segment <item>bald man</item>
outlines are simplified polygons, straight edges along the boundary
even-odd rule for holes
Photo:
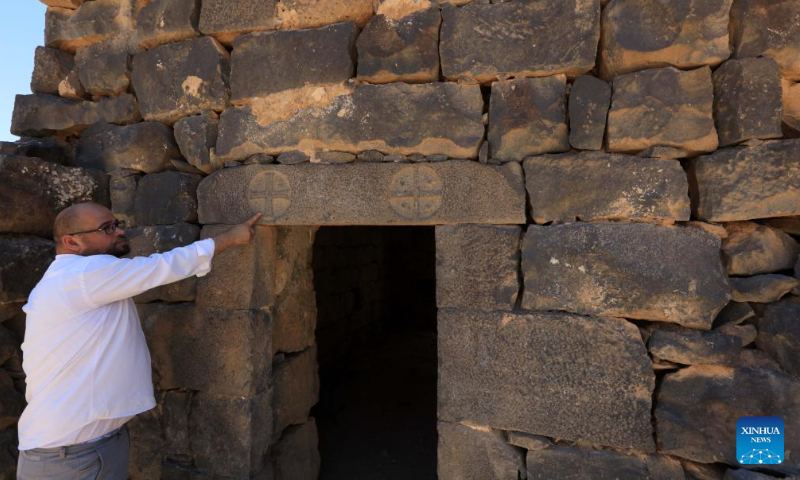
[[[125,424],[137,414],[155,407],[149,353],[132,297],[155,287],[193,276],[202,276],[210,271],[213,257],[231,246],[248,244],[254,236],[254,225],[261,213],[215,237],[148,257],[120,258],[130,251],[122,225],[106,207],[92,203],[69,206],[56,217],[54,229],[57,256],[30,295],[23,309],[27,315],[23,354],[23,368],[27,377],[26,399],[28,404],[19,421],[19,442],[18,479],[126,479],[128,470],[129,438]]]

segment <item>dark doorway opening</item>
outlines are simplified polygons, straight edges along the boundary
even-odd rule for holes
[[[314,281],[317,299],[318,318],[316,334],[319,358],[320,400],[311,412],[317,421],[321,459],[321,480],[436,479],[436,399],[437,365],[435,280],[435,236],[433,227],[322,227],[317,233],[313,253]]]

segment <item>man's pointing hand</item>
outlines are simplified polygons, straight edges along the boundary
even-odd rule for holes
[[[215,256],[221,253],[228,248],[232,246],[248,244],[253,238],[255,234],[254,224],[259,220],[262,215],[260,211],[248,220],[243,223],[233,227],[214,238],[215,244]]]

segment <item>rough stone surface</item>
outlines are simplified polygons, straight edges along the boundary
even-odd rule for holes
[[[75,56],[75,68],[81,84],[87,93],[94,95],[107,96],[115,96],[127,91],[130,84],[130,70],[131,56],[135,51],[123,41],[112,39],[95,44],[78,50]]]
[[[190,417],[191,445],[196,467],[214,477],[249,478],[262,469],[262,461],[268,450],[270,434],[272,429],[270,408],[271,396],[268,390],[255,396],[247,397],[237,396],[231,397],[201,393],[193,396]]]
[[[211,37],[199,37],[172,44],[165,45],[137,54],[133,59],[132,83],[141,107],[142,116],[147,120],[154,120],[172,124],[182,117],[200,113],[206,110],[222,111],[228,103],[229,93],[228,83],[230,56],[225,48]]]
[[[445,309],[439,311],[438,326],[439,350],[439,420],[473,423],[492,427],[622,448],[632,448],[649,452],[654,450],[650,421],[651,395],[655,382],[649,359],[636,326],[624,320],[609,318],[589,318],[563,313],[539,313],[523,314],[496,312],[461,311]]]
[[[587,73],[594,67],[599,36],[600,6],[596,0],[571,0],[557,4],[541,0],[525,2],[512,2],[489,5],[472,4],[459,8],[446,4],[441,12],[443,17],[440,46],[442,73],[449,80],[456,80],[463,77],[482,83],[514,76],[519,77],[548,76],[562,73],[571,76]]]
[[[398,18],[383,14],[373,16],[360,34],[357,41],[358,59],[358,78],[366,82],[375,83],[404,82],[410,83],[438,81],[439,77],[439,54],[438,45],[441,16],[438,8],[435,7],[413,12]]]
[[[25,137],[13,142],[4,142],[0,141],[0,154],[18,156],[33,157],[60,165],[69,164],[72,158],[71,146],[67,143],[51,137],[40,138],[30,137]]]
[[[575,79],[570,91],[568,105],[570,129],[569,136],[569,143],[574,148],[585,150],[601,150],[606,126],[606,121],[611,99],[611,88],[609,84],[591,75],[582,75]]]
[[[490,158],[501,161],[521,161],[525,156],[553,152],[561,152],[569,149],[568,132],[566,120],[566,78],[563,74],[541,78],[523,78],[493,83],[489,111],[489,124],[488,137]]]
[[[136,192],[134,214],[138,225],[162,225],[180,222],[188,222],[193,223],[197,221],[197,203],[196,190],[202,176],[172,171],[167,171],[158,174],[146,175],[138,183]]]
[[[260,223],[295,225],[369,225],[392,224],[399,225],[474,223],[499,224],[525,224],[524,197],[521,167],[514,163],[503,166],[485,166],[469,161],[450,161],[424,165],[356,163],[343,165],[322,165],[306,164],[295,166],[253,165],[219,171],[203,180],[198,190],[200,223],[217,223],[234,224],[244,221],[257,212],[263,213]]]
[[[76,152],[76,164],[83,168],[94,168],[111,172],[120,169],[128,169],[140,171],[144,173],[159,173],[169,168],[170,160],[180,156],[171,128],[159,122],[142,122],[127,126],[119,126],[111,124],[96,124],[85,130],[78,141]]]
[[[732,0],[678,0],[665,3],[646,0],[614,0],[603,11],[600,50],[600,73],[605,78],[653,67],[675,66],[683,69],[705,65],[717,65],[730,56],[728,23]]]
[[[529,157],[524,163],[526,182],[532,216],[536,223],[585,221],[596,220],[635,219],[659,221],[669,223],[689,220],[691,212],[686,175],[678,161],[649,159],[630,156],[596,152]]]
[[[781,301],[767,307],[759,323],[759,332],[756,341],[758,348],[767,352],[773,356],[785,371],[800,378],[800,304],[786,301]]]
[[[254,33],[237,38],[231,58],[231,101],[236,104],[252,102],[256,98],[311,85],[320,85],[341,83],[351,78],[355,70],[355,43],[357,32],[354,23],[342,23],[316,29]]]
[[[58,88],[60,83],[67,77],[72,70],[74,63],[74,58],[72,54],[55,49],[44,47],[37,47],[35,51],[34,66],[30,87],[33,93],[41,93],[58,95],[59,91]]]
[[[275,296],[274,285],[277,260],[276,244],[276,231],[272,228],[258,227],[253,241],[247,245],[232,247],[214,258],[212,271],[198,280],[198,305],[235,310],[261,309],[273,305]],[[229,229],[233,225],[208,225],[203,227],[201,238],[212,238]]]
[[[512,226],[506,227],[474,225],[455,225],[436,227],[436,258],[437,307],[442,308],[464,308],[484,310],[511,310],[515,307],[519,289],[519,251],[521,239],[521,227]]]
[[[788,234],[796,236],[800,236],[800,216],[794,216],[792,217],[772,218],[760,220],[761,223],[769,227],[776,228],[781,230]],[[38,155],[29,155],[32,156],[40,156]]]
[[[744,326],[730,326],[723,330],[715,330],[704,332],[688,329],[681,331],[667,331],[658,329],[652,332],[648,343],[649,351],[661,360],[665,360],[685,365],[702,364],[712,364],[737,366],[742,363],[741,348],[747,344],[747,340],[751,340],[756,329],[751,325]],[[743,340],[744,335],[751,337]]]
[[[781,81],[779,68],[776,62],[768,57],[756,58],[732,59],[722,64],[713,74],[714,92],[714,117],[719,137],[720,146],[732,145],[751,139],[763,139],[778,138],[782,136],[781,124],[782,112]]]
[[[796,81],[800,80],[800,31],[797,27],[797,17],[800,13],[800,4],[792,0],[735,0],[731,10],[731,19],[732,43],[735,58],[764,56],[772,58],[780,65],[782,76]]]
[[[800,83],[796,83],[785,79],[781,79],[782,105],[783,109],[782,118],[782,122],[787,129],[793,130],[800,136]]]
[[[253,31],[272,29],[277,26],[275,0],[203,0],[199,23],[199,30],[206,35],[212,35],[225,44],[229,45],[235,37],[242,33]]]
[[[800,284],[800,280],[785,275],[773,274],[765,274],[748,277],[738,277],[730,279],[733,300],[739,302],[747,302],[768,303],[776,301]]]
[[[743,469],[728,469],[725,473],[723,480],[766,480],[775,479],[776,477],[756,472]]]
[[[132,29],[133,23],[131,16],[132,9],[130,0],[96,0],[85,2],[78,9],[55,8],[48,8],[45,19],[45,46],[75,53],[77,49],[91,45],[110,38],[121,32]]]
[[[222,165],[210,157],[210,151],[216,144],[218,129],[218,119],[216,114],[208,114],[187,117],[177,121],[174,125],[174,135],[183,156],[187,162],[204,173],[209,174],[220,169]]]
[[[444,480],[501,480],[518,478],[524,470],[524,458],[522,452],[507,444],[502,433],[485,427],[475,427],[446,422],[438,422],[438,478]]]
[[[351,21],[360,27],[364,26],[374,13],[374,0],[281,0],[277,5],[277,16],[282,28],[291,30],[313,28],[336,23]]]
[[[112,212],[117,219],[125,222],[127,228],[136,227],[135,214],[135,194],[137,185],[142,175],[129,175],[121,177],[112,177],[109,181],[109,194]]]
[[[273,336],[273,354],[280,352],[298,352],[314,345],[317,322],[317,303],[307,301],[314,296],[314,273],[312,267],[312,255],[317,227],[278,227],[276,240],[277,250],[277,260],[274,268],[267,273],[274,281]]]
[[[252,311],[235,311],[201,308],[189,303],[177,304],[150,303],[137,306],[147,339],[159,388],[166,390],[180,388],[222,395],[241,396],[254,395],[266,389],[271,370],[270,351],[270,317],[266,312]]]
[[[201,0],[153,0],[139,11],[137,18],[137,38],[139,46],[146,49],[169,43],[175,43],[199,35],[198,26]]]
[[[291,425],[301,425],[308,421],[310,409],[319,401],[319,381],[316,346],[299,353],[285,356],[281,361],[276,359],[273,369],[273,422],[274,428],[273,439],[277,441],[281,436],[285,428]]]
[[[728,274],[746,276],[767,273],[772,273],[784,270],[791,270],[797,260],[800,249],[797,242],[789,235],[778,229],[752,222],[735,222],[725,225],[729,237],[722,241],[723,258]]]
[[[17,95],[14,108],[11,129],[12,134],[22,136],[32,136],[65,135],[78,134],[92,124],[105,122],[123,125],[135,123],[141,120],[138,105],[133,95],[126,94],[113,98],[105,98],[95,102],[77,101],[44,94]]]
[[[521,447],[527,450],[540,450],[551,447],[554,443],[546,437],[518,432],[511,431],[507,432],[509,444]]]
[[[83,4],[85,0],[39,0],[43,3],[50,7],[57,7],[71,9],[75,9],[79,7]]]
[[[604,315],[678,323],[684,326],[708,330],[716,314],[728,303],[730,296],[727,278],[719,256],[720,242],[718,237],[696,228],[662,226],[647,224],[581,223],[547,227],[530,225],[523,241],[522,268],[525,281],[522,308],[534,310],[564,310],[587,315]]]
[[[590,479],[605,478],[614,479],[635,478],[657,480],[681,480],[685,478],[683,469],[680,462],[671,458],[653,455],[643,456],[625,454],[612,451],[599,451],[586,448],[559,447],[527,452],[526,462],[529,479],[545,478],[582,479]]]
[[[765,142],[759,146],[722,149],[712,154],[693,159],[688,169],[693,208],[693,212],[697,218],[714,222],[721,222],[796,215],[800,215],[800,164],[796,160],[796,153],[800,147],[800,139]]]
[[[737,420],[742,416],[778,416],[784,419],[785,425],[796,425],[800,420],[800,382],[783,373],[769,369],[736,369],[719,366],[702,365],[688,367],[665,376],[655,400],[656,430],[660,452],[704,463],[721,462],[738,466],[736,454],[736,437],[730,433],[735,431]],[[795,474],[800,473],[800,462],[797,457],[800,446],[800,433],[795,428],[784,431],[785,450],[786,456],[783,464],[763,466],[775,471]],[[709,408],[713,408],[713,414],[709,414]]]
[[[747,302],[734,302],[732,301],[727,304],[718,314],[714,321],[714,328],[726,325],[737,325],[754,316],[755,315],[754,311]]]
[[[54,258],[54,243],[49,240],[31,236],[5,235],[0,235],[0,304],[6,304],[26,301],[29,293],[39,281]],[[8,360],[6,355],[3,359]]]
[[[185,223],[180,223],[173,225],[140,227],[125,229],[131,250],[129,257],[142,256],[148,256],[153,254],[166,252],[175,248],[191,244],[199,238],[200,230],[198,226]],[[180,281],[158,287],[135,297],[136,303],[146,303],[159,300],[170,302],[189,302],[195,300],[196,287],[197,281],[196,277],[191,277]]]
[[[654,146],[665,146],[683,150],[686,155],[714,151],[719,145],[712,112],[714,98],[711,72],[708,66],[689,71],[683,71],[670,67],[645,70],[616,77],[613,82],[613,93],[608,119],[607,139],[609,151],[635,153]]]
[[[73,203],[91,201],[105,205],[109,205],[108,184],[108,177],[102,172],[71,167],[67,167],[34,158],[0,155],[0,212],[0,232],[36,234],[45,237],[50,237],[56,214]]]
[[[315,420],[312,418],[302,425],[288,427],[281,438],[270,450],[271,461],[275,480],[298,480],[315,479],[319,477],[321,462],[318,446],[318,435]]]
[[[413,85],[396,83],[387,85],[362,85],[354,88],[342,86],[327,90],[316,86],[311,94],[302,96],[300,107],[273,104],[269,99],[247,106],[228,109],[221,115],[216,154],[228,160],[242,160],[256,153],[265,153],[276,156],[284,152],[300,150],[308,153],[325,149],[354,153],[372,149],[387,153],[411,154],[418,153],[425,155],[440,153],[455,158],[476,158],[484,130],[481,114],[483,103],[478,86],[464,86],[452,83],[440,83]],[[396,135],[397,125],[404,125],[403,136]]]
[[[59,84],[57,94],[63,98],[75,100],[89,100],[89,96],[81,83],[77,70],[73,69]]]

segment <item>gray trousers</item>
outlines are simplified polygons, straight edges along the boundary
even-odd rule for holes
[[[130,440],[128,429],[125,425],[112,435],[95,442],[64,447],[32,449],[20,452],[17,469],[17,480],[61,480],[66,479],[73,480],[126,480],[129,460]]]

